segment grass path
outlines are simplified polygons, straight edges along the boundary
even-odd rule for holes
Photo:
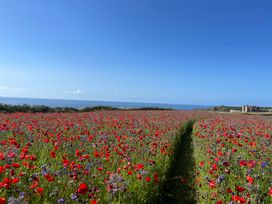
[[[167,173],[165,182],[161,184],[160,193],[158,197],[153,201],[156,203],[162,203],[173,204],[171,203],[192,204],[197,203],[196,198],[196,192],[193,186],[193,182],[195,181],[195,174],[194,176],[195,165],[194,152],[192,140],[192,133],[194,121],[189,121],[182,126],[179,134],[176,141],[174,151],[174,155],[171,162],[170,167]]]

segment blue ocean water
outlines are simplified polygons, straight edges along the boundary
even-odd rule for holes
[[[4,104],[15,105],[20,105],[24,104],[33,105],[45,105],[51,107],[71,107],[81,109],[79,108],[98,106],[109,106],[119,108],[135,108],[150,107],[165,108],[169,108],[177,110],[189,110],[198,109],[209,108],[209,106],[197,105],[172,104],[152,103],[147,103],[125,102],[121,102],[101,101],[97,101],[79,100],[75,100],[53,99],[49,99],[27,98],[18,98],[4,97],[0,97],[0,103]]]

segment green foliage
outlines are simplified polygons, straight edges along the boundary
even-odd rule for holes
[[[15,105],[1,104],[0,102],[0,112],[9,113],[21,112],[38,113],[44,113],[61,112],[65,112],[69,113],[76,112],[82,112],[99,111],[104,110],[108,111],[117,110],[170,110],[172,109],[167,109],[155,107],[131,108],[129,108],[125,109],[107,106],[100,106],[86,107],[82,109],[78,109],[70,107],[57,107],[53,108],[48,106],[42,105],[35,105],[33,106],[25,104],[21,105]]]
[[[195,172],[194,173],[195,164],[194,153],[192,141],[192,136],[193,126],[196,121],[190,120],[182,124],[173,144],[173,153],[168,162],[168,167],[165,172],[165,178],[161,181],[159,189],[159,193],[154,197],[150,197],[149,203],[196,203],[196,193],[194,188]]]
[[[112,110],[118,110],[118,108],[116,108],[108,106],[96,106],[92,107],[87,107],[80,110],[82,112],[96,111],[103,110],[111,111]]]
[[[237,106],[227,106],[221,105],[223,106],[215,106],[208,109],[208,110],[213,111],[230,112],[228,111],[232,110],[240,110],[241,112],[242,108],[243,107]]]

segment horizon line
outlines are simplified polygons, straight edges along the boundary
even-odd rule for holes
[[[23,97],[5,96],[0,96],[0,98],[4,98],[21,99],[39,99],[52,100],[56,100],[73,101],[86,101],[86,102],[90,101],[101,102],[105,102],[128,103],[137,103],[154,104],[171,105],[177,105],[194,106],[204,106],[208,107],[217,106],[219,105],[210,105],[196,104],[192,104],[174,103],[168,103],[158,102],[154,102],[140,101],[142,102],[136,101],[122,101],[108,100],[90,99],[75,99],[59,98],[55,98],[37,97]],[[1,104],[1,100],[0,102]]]

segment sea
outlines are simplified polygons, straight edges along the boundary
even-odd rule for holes
[[[0,97],[0,104],[18,105],[22,105],[25,104],[33,106],[34,105],[43,105],[48,106],[53,108],[56,107],[71,107],[75,108],[80,109],[87,107],[102,106],[107,106],[125,109],[134,108],[152,107],[159,108],[168,108],[176,110],[185,110],[204,109],[208,108],[211,106],[199,105],[177,104],[155,103],[150,103],[128,102],[124,102],[106,101],[84,100],[77,100],[55,99],[26,98],[4,97]]]

